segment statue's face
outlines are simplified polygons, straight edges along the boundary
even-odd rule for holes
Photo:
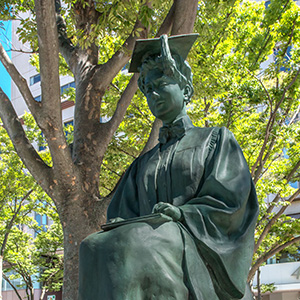
[[[161,71],[157,69],[153,69],[148,72],[145,79],[145,94],[150,109],[154,116],[160,119],[165,123],[170,123],[183,111],[184,107],[184,94],[183,89],[181,89],[179,85],[174,79],[167,76]]]

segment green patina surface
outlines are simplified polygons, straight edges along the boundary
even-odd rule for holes
[[[163,121],[159,139],[160,143],[150,151],[134,161],[120,183],[108,209],[109,224],[104,231],[90,235],[81,243],[79,300],[170,299],[220,300],[239,299],[251,299],[249,294],[245,296],[246,281],[252,258],[254,239],[254,229],[258,211],[258,206],[253,183],[243,154],[233,135],[225,128],[195,128],[186,113],[186,105],[193,94],[192,75],[190,68],[182,58],[186,56],[195,38],[188,35],[172,39],[170,47],[166,36],[160,37],[161,53],[157,53],[157,39],[144,42],[147,46],[135,46],[139,55],[134,55],[138,61],[133,61],[133,71],[140,71],[139,87],[147,98],[149,108],[155,116]],[[185,45],[185,53],[177,53]]]

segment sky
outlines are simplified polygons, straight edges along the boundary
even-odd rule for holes
[[[11,46],[10,44],[11,38],[11,22],[9,21],[5,21],[7,22],[3,22],[3,28],[1,25],[0,30],[0,41],[4,48],[7,52],[10,58],[11,54],[10,50]],[[0,63],[0,86],[5,93],[10,99],[11,93],[11,81],[10,77],[4,68],[1,62]]]

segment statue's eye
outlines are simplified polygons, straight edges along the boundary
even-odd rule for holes
[[[168,83],[164,81],[160,82],[159,85],[160,87],[164,87],[164,86],[168,85]]]
[[[152,85],[146,85],[146,90],[145,88],[146,92],[147,93],[151,93],[153,90]]]

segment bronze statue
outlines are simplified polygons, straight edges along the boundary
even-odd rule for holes
[[[139,87],[146,97],[151,111],[155,116],[163,121],[163,126],[160,131],[159,144],[142,156],[136,159],[127,171],[115,193],[107,212],[109,222],[103,227],[104,231],[92,234],[82,242],[80,253],[80,277],[79,300],[142,300],[151,299],[168,300],[172,299],[183,300],[214,300],[251,299],[245,296],[246,280],[253,254],[254,230],[258,212],[258,206],[254,186],[243,154],[232,133],[227,128],[195,128],[186,113],[186,105],[193,95],[192,75],[191,70],[185,59],[196,38],[195,34],[171,37],[163,36],[157,39],[137,41],[130,69],[134,72],[140,72]]]

